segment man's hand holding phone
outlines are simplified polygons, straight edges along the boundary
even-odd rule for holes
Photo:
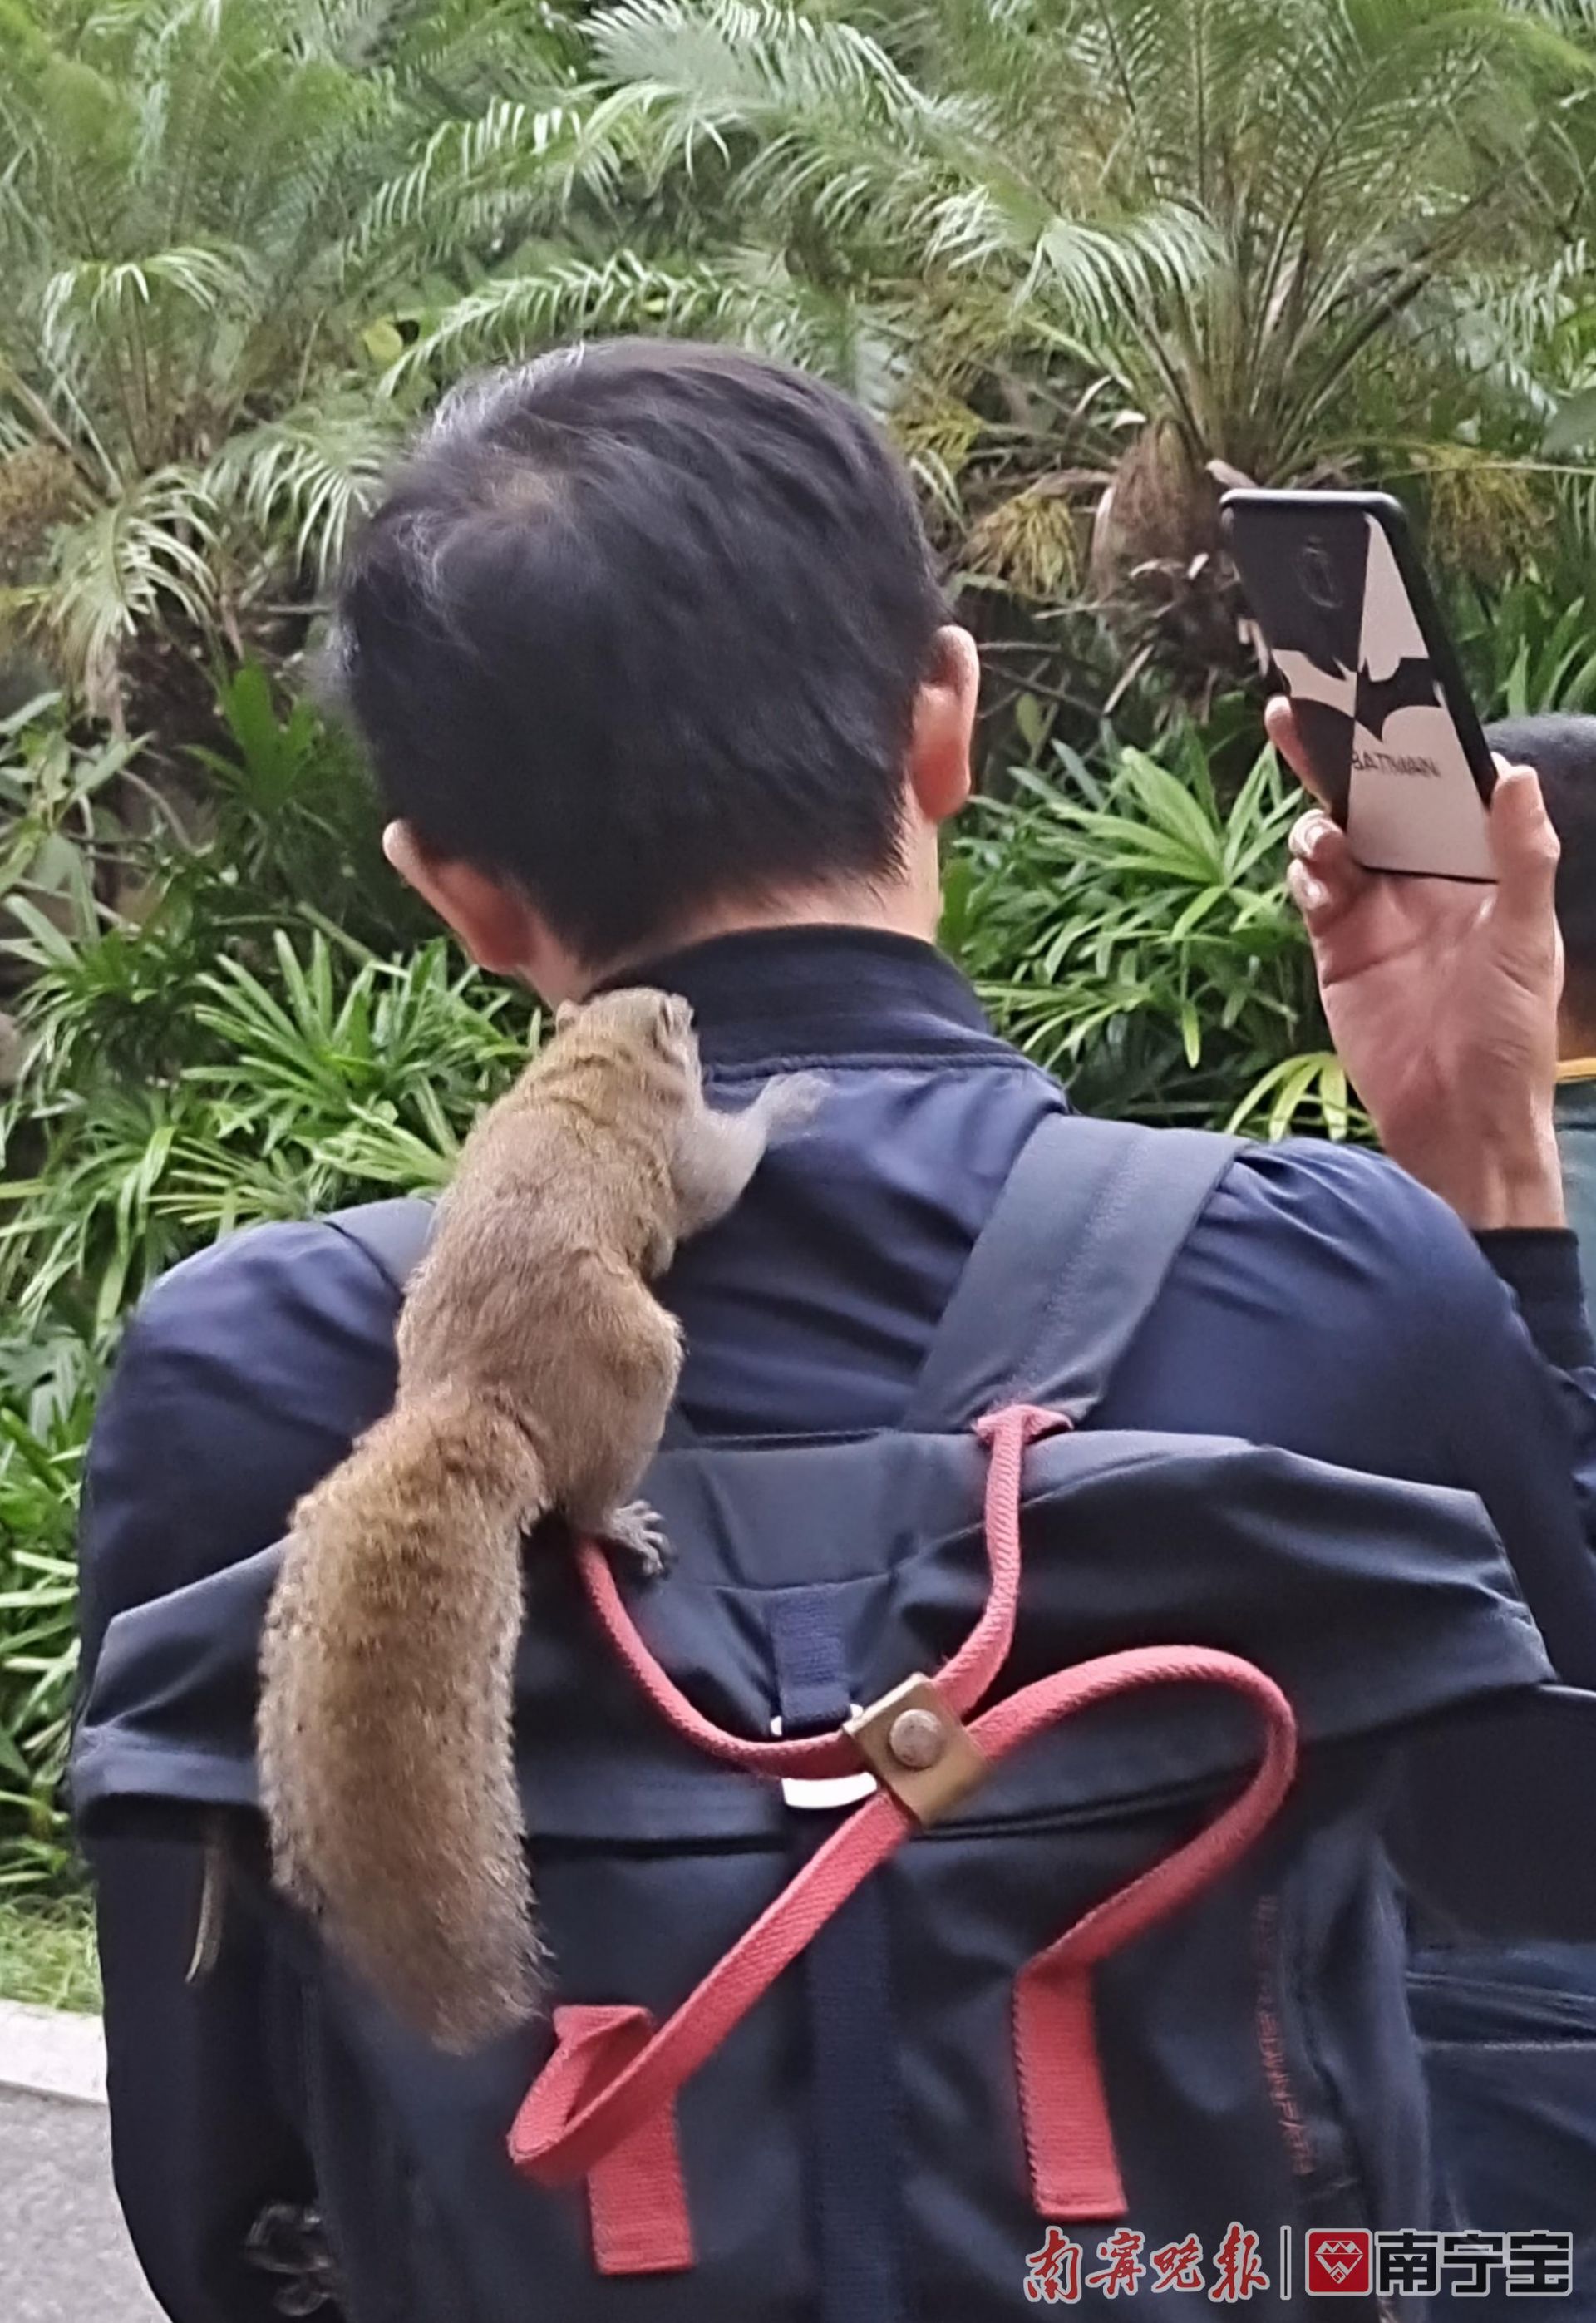
[[[1553,1122],[1563,958],[1554,906],[1558,846],[1533,770],[1498,763],[1498,782],[1487,811],[1494,885],[1368,872],[1353,859],[1344,832],[1320,806],[1303,815],[1293,834],[1289,884],[1311,941],[1319,984],[1335,1048],[1390,1155],[1448,1203],[1473,1230],[1559,1227],[1566,1219]],[[1271,701],[1265,719],[1270,740],[1312,794],[1324,795],[1289,700]]]

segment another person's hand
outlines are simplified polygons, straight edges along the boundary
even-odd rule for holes
[[[1553,900],[1558,847],[1533,770],[1500,763],[1489,822],[1497,880],[1494,886],[1370,873],[1353,862],[1344,831],[1319,808],[1306,813],[1294,830],[1289,886],[1307,924],[1327,1018],[1338,1053],[1390,1155],[1445,1199],[1473,1229],[1561,1226],[1565,1217],[1552,1117],[1563,959]],[[1311,792],[1317,785],[1288,701],[1276,699],[1265,714],[1270,739]]]

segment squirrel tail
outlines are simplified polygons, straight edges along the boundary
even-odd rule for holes
[[[491,1397],[451,1388],[418,1394],[390,1411],[298,1509],[263,1638],[257,1753],[278,1884],[321,1919],[326,1936],[406,2023],[445,2048],[469,2049],[521,2022],[536,2003],[537,1955],[513,1758],[513,1667],[522,1614],[521,1536],[550,1505],[543,1468],[527,1433]]]

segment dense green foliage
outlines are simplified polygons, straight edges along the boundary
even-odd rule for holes
[[[1469,671],[1487,711],[1596,706],[1596,316],[1588,252],[1596,225],[1596,7],[1586,0],[0,0],[0,971],[10,1011],[0,1222],[0,1886],[48,1884],[63,1868],[58,1787],[72,1698],[73,1509],[91,1404],[123,1317],[154,1272],[227,1227],[439,1180],[462,1129],[537,1033],[528,1003],[468,973],[385,870],[360,767],[303,683],[329,574],[403,431],[462,368],[602,329],[731,336],[814,364],[876,409],[913,463],[936,546],[988,666],[985,797],[950,860],[947,933],[1005,1029],[1106,1110],[1359,1134],[1356,1098],[1326,1053],[1306,954],[1280,880],[1293,799],[1257,745],[1258,673],[1215,522],[1221,482],[1381,478],[1406,495],[1447,579]]]

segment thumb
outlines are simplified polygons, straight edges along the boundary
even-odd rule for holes
[[[1536,772],[1527,767],[1509,767],[1498,759],[1498,781],[1489,808],[1489,839],[1498,884],[1493,914],[1501,932],[1527,944],[1544,942],[1549,950],[1555,948],[1555,895],[1560,845],[1544,802]]]
[[[1277,695],[1265,705],[1264,722],[1267,738],[1282,759],[1314,797],[1324,799],[1326,788],[1316,771],[1307,741],[1289,698]]]

